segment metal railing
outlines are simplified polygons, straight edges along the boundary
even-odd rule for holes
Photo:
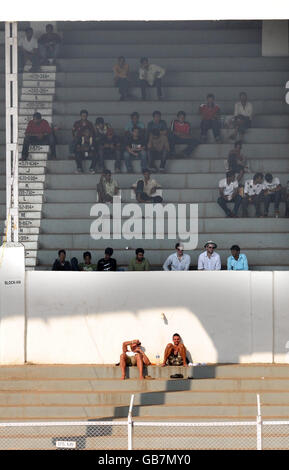
[[[132,395],[127,420],[123,421],[38,422],[20,423],[0,423],[0,450],[49,450],[66,449],[89,450],[198,450],[202,449],[211,450],[260,450],[289,449],[289,421],[262,421],[260,399],[257,394],[257,415],[255,420],[246,421],[186,422],[152,422],[133,420],[133,411],[134,395]]]

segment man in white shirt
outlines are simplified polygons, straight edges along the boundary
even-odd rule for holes
[[[191,259],[189,255],[183,253],[184,249],[184,247],[181,243],[177,243],[175,246],[176,251],[177,252],[169,256],[163,265],[163,270],[168,271],[184,271],[189,270]]]
[[[143,178],[138,180],[132,187],[136,194],[136,198],[139,203],[144,203],[148,202],[157,203],[161,203],[163,200],[160,195],[156,194],[156,190],[162,187],[156,181],[150,177],[150,171],[147,169],[143,169]]]
[[[219,185],[219,191],[220,195],[217,201],[219,205],[224,211],[227,217],[238,217],[238,212],[240,205],[242,201],[242,197],[239,194],[238,180],[237,182],[234,172],[228,171],[226,174],[226,178],[220,180]],[[234,208],[232,212],[227,206],[228,203],[234,203]]]
[[[214,251],[217,247],[216,243],[210,240],[203,246],[206,250],[206,251],[200,254],[198,260],[198,270],[221,270],[221,260],[219,254]]]
[[[263,185],[264,195],[264,217],[267,217],[268,215],[270,203],[272,202],[274,203],[275,217],[278,218],[279,216],[279,206],[281,199],[282,193],[281,191],[282,187],[280,181],[278,177],[273,177],[271,173],[266,173]]]
[[[261,217],[261,212],[260,207],[263,195],[263,185],[264,175],[261,173],[256,173],[252,179],[245,181],[244,190],[244,196],[242,202],[242,217],[248,217],[248,204],[254,204],[256,211],[256,217]]]
[[[148,58],[142,57],[140,60],[139,76],[142,96],[142,100],[146,100],[146,87],[148,86],[152,87],[156,86],[158,99],[161,100],[162,98],[162,91],[161,87],[162,83],[162,78],[165,74],[165,69],[157,65],[153,64],[149,64]]]
[[[246,130],[251,127],[253,112],[253,107],[251,103],[247,101],[247,95],[244,91],[239,94],[240,101],[235,104],[234,111],[234,117],[233,124],[235,129],[234,133],[229,137],[236,140],[238,132],[241,139],[244,135]]]
[[[25,36],[20,39],[19,44],[19,71],[23,73],[24,66],[28,60],[31,61],[32,65],[30,72],[36,72],[39,65],[38,44],[37,40],[33,35],[33,29],[29,27],[25,31]]]

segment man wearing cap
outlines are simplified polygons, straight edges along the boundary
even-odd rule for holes
[[[214,251],[217,247],[216,243],[210,240],[203,247],[207,250],[206,251],[200,254],[198,260],[198,270],[221,270],[221,260],[219,254]]]
[[[163,265],[163,270],[168,271],[184,271],[189,270],[191,259],[189,255],[183,253],[184,249],[184,246],[180,243],[175,244],[176,253],[171,254],[167,259]]]

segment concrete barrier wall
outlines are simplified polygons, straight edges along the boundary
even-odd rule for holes
[[[274,358],[280,362],[286,362],[286,347],[288,324],[288,272],[142,272],[138,273],[122,272],[112,273],[26,272],[27,360],[36,363],[118,363],[122,341],[139,338],[153,363],[157,354],[162,356],[164,348],[176,331],[180,334],[193,360],[197,362],[239,362],[244,363],[265,362],[272,363]]]

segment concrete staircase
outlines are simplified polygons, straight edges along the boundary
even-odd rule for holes
[[[100,175],[73,175],[75,164],[69,155],[68,144],[71,139],[71,127],[81,108],[87,108],[92,122],[98,116],[103,116],[118,132],[122,130],[132,111],[139,111],[142,121],[147,124],[154,110],[159,109],[169,124],[178,110],[184,109],[194,129],[195,135],[199,135],[198,107],[208,92],[213,92],[221,107],[223,116],[232,115],[234,105],[240,91],[245,90],[254,106],[255,115],[252,129],[246,133],[244,151],[250,161],[250,177],[257,171],[273,171],[285,185],[288,179],[289,121],[288,106],[285,102],[285,84],[288,78],[288,62],[282,58],[261,57],[261,22],[221,22],[143,23],[89,23],[59,23],[58,28],[62,33],[64,42],[61,57],[58,61],[54,122],[62,128],[58,135],[58,162],[48,162],[45,197],[41,227],[38,270],[50,268],[59,248],[66,247],[68,257],[82,258],[82,252],[89,248],[95,261],[101,257],[106,246],[112,246],[119,265],[126,266],[138,246],[142,245],[154,269],[161,267],[167,255],[173,251],[175,240],[93,240],[90,236],[91,222],[90,209],[96,201],[96,185]],[[250,219],[228,220],[216,203],[218,182],[224,175],[224,161],[233,145],[228,140],[228,131],[223,129],[223,144],[216,145],[210,136],[207,144],[198,147],[191,158],[186,160],[177,155],[167,163],[167,174],[155,176],[163,187],[164,202],[185,203],[199,203],[199,248],[192,253],[192,265],[195,270],[198,255],[207,239],[215,239],[224,265],[231,245],[237,243],[247,253],[251,269],[288,269],[289,242],[286,235],[289,225],[286,219]],[[155,90],[151,91],[148,102],[140,102],[140,90],[136,85],[139,57],[147,55],[151,61],[165,67],[167,71],[164,81],[164,101],[155,103]],[[113,86],[112,69],[116,57],[121,54],[127,57],[131,71],[133,101],[119,102],[118,90]],[[130,188],[139,176],[124,173],[116,176],[122,190],[122,203],[132,202]],[[113,162],[107,161],[107,166],[113,171]],[[136,172],[141,170],[136,163]],[[130,251],[123,250],[129,245]]]
[[[28,421],[83,420],[117,420],[126,418],[131,394],[135,394],[135,403],[133,414],[135,420],[157,421],[170,420],[182,421],[245,420],[254,420],[257,414],[256,401],[256,393],[260,394],[263,419],[289,419],[289,365],[227,365],[210,365],[185,368],[149,366],[147,372],[154,380],[137,380],[137,368],[128,368],[127,373],[129,378],[124,381],[120,381],[120,368],[112,365],[43,365],[1,366],[0,371],[0,422]],[[183,373],[184,379],[170,379],[170,374]],[[186,378],[192,375],[193,381]]]

